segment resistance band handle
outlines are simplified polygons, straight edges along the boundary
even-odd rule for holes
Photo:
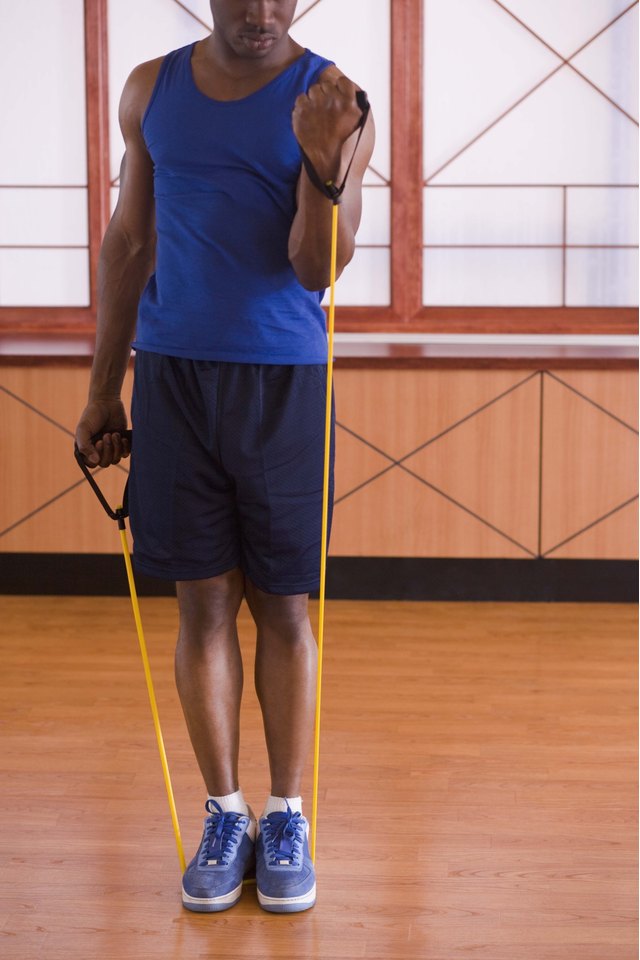
[[[370,106],[366,92],[363,90],[358,90],[356,93],[356,101],[363,115],[359,125],[364,126],[370,109]]]
[[[335,204],[340,203],[340,199],[345,188],[349,174],[370,110],[370,105],[366,92],[359,89],[356,93],[356,102],[361,111],[361,116],[354,132],[359,129],[359,133],[353,153],[341,185],[337,186],[332,179],[323,182],[304,150],[300,146],[303,164],[311,182],[320,192]]]
[[[120,529],[125,529],[124,519],[128,516],[127,489],[125,486],[124,502],[123,506],[118,508],[114,511],[108,503],[78,448],[77,443],[74,442],[74,456],[85,477],[103,508],[109,517],[117,522]],[[128,439],[131,444],[132,432],[130,429],[123,431],[118,431],[124,439]],[[91,442],[94,443],[103,438],[103,433],[91,436]]]

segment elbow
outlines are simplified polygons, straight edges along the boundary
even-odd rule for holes
[[[129,235],[125,235],[124,240],[124,247],[128,259],[147,265],[153,263],[155,259],[156,245],[155,236],[137,237]]]
[[[306,269],[302,270],[294,268],[298,281],[305,290],[312,292],[319,292],[327,288],[330,284],[330,278],[329,271],[321,270],[323,271]]]
[[[308,252],[304,252],[299,249],[293,249],[290,243],[289,250],[289,260],[298,281],[303,288],[312,292],[319,291],[325,288],[328,282],[329,267],[322,259],[316,256],[310,256]]]
[[[291,263],[299,283],[308,291],[317,292],[327,289],[331,283],[330,257],[323,257],[322,259],[313,262],[306,258],[293,258]],[[340,277],[344,269],[353,257],[353,249],[347,257],[339,255],[336,266],[336,281]]]
[[[126,229],[118,224],[112,219],[107,228],[103,242],[103,251],[108,255],[115,256],[119,259],[146,264],[153,263],[155,259],[156,238],[154,232],[139,233]]]

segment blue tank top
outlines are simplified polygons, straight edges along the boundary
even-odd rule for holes
[[[179,357],[253,363],[291,364],[327,362],[326,317],[320,305],[324,292],[307,292],[298,281],[288,258],[288,238],[296,207],[296,187],[301,167],[301,153],[292,129],[291,115],[296,97],[308,89],[331,62],[308,50],[264,87],[240,100],[216,101],[197,89],[190,64],[194,43],[165,56],[140,127],[153,163],[157,242],[156,267],[139,302],[135,348]]]

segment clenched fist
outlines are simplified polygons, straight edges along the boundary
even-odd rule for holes
[[[123,436],[127,427],[127,417],[122,401],[115,399],[110,400],[94,401],[88,404],[82,414],[76,430],[76,443],[87,464],[91,467],[99,466],[104,467],[119,463],[120,459],[130,456],[129,440]],[[94,444],[91,437],[103,433],[103,437]]]
[[[300,145],[312,162],[323,179],[335,178],[338,172],[343,144],[356,130],[363,114],[356,100],[357,86],[345,76],[339,76],[336,81],[325,79],[311,86],[307,94],[302,94],[297,98],[292,115],[293,131]]]

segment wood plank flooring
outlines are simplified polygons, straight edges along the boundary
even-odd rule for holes
[[[631,960],[637,956],[636,607],[627,605],[333,602],[328,605],[318,839],[318,903],[313,911],[289,918],[261,912],[251,887],[233,910],[208,917],[181,908],[179,871],[130,606],[125,598],[1,598],[0,602],[2,669],[0,688],[2,734],[0,955],[7,960],[304,960],[463,960]],[[171,673],[177,612],[171,599],[145,599],[141,607],[187,858],[199,843],[205,794],[189,745]],[[245,610],[240,625],[246,677],[242,722],[242,784],[248,800],[259,814],[268,786],[262,729],[252,681],[253,632]]]

